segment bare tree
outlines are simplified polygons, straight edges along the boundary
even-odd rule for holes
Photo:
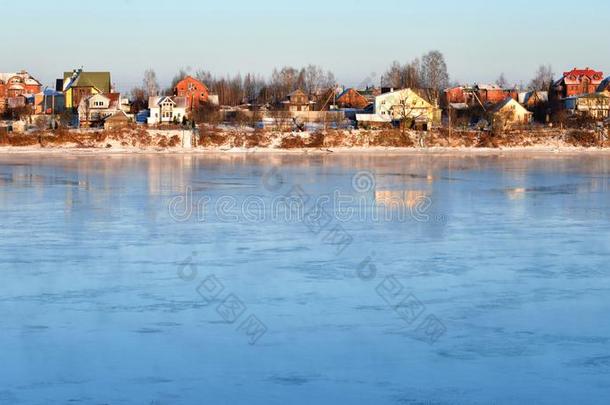
[[[303,69],[304,89],[307,93],[311,95],[318,94],[323,91],[335,85],[335,79],[333,73],[329,71],[324,71],[321,67],[309,64],[306,68]]]
[[[173,77],[169,88],[165,90],[165,94],[168,95],[173,95],[174,88],[175,88],[178,83],[188,75],[189,68],[180,68],[177,73]]]
[[[497,79],[496,80],[496,85],[502,88],[507,88],[508,86],[508,82],[506,78],[504,73],[501,73]]]
[[[147,90],[143,87],[136,87],[131,90],[131,106],[132,112],[137,112],[141,110],[146,108],[148,104],[148,94]]]
[[[533,91],[538,90],[544,91],[549,89],[553,82],[553,76],[554,76],[551,65],[540,65],[529,85],[529,89]]]
[[[421,87],[421,64],[418,58],[403,65],[401,65],[398,61],[394,61],[388,69],[382,76],[381,80],[384,87],[391,87],[395,89],[410,88],[417,88]]]
[[[449,81],[449,77],[445,60],[443,54],[439,51],[435,50],[429,52],[422,57],[421,70],[421,75],[424,87],[431,89],[435,94],[436,99],[441,91],[448,86]]]
[[[398,100],[397,104],[395,104],[389,109],[393,117],[398,117],[403,138],[406,140],[406,131],[414,126],[418,119],[426,114],[426,110],[421,108],[417,108],[415,100],[414,100],[406,94]],[[422,137],[419,141],[421,147],[424,147],[424,141]]]
[[[211,85],[214,80],[212,74],[208,71],[200,69],[195,72],[195,78],[208,86],[212,86]]]
[[[387,71],[382,75],[381,82],[382,86],[386,87],[401,88],[402,82],[402,75],[403,67],[398,61],[394,61]]]
[[[160,90],[155,71],[152,69],[147,69],[144,73],[143,84],[143,88],[146,92],[146,97],[153,97],[158,95]]]
[[[412,61],[404,66],[403,71],[403,83],[405,88],[420,88],[422,82],[421,69],[421,65],[420,60],[416,58]]]

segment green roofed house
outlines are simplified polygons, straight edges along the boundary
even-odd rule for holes
[[[109,72],[85,72],[81,69],[65,72],[61,81],[61,89],[65,94],[65,105],[68,109],[78,107],[80,100],[94,94],[107,93],[111,93],[111,78]]]

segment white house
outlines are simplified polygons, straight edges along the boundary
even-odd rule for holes
[[[415,123],[419,123],[424,124],[429,127],[431,123],[440,120],[440,110],[434,105],[429,102],[414,91],[410,89],[404,89],[383,94],[379,96],[375,97],[374,109],[374,113],[370,114],[356,114],[357,121],[364,124],[373,123],[381,124],[385,123],[389,124],[395,121],[400,121],[406,119],[410,119]]]
[[[78,106],[78,113],[81,126],[89,126],[99,124],[104,121],[104,119],[112,115],[116,112],[120,110],[119,99],[120,101],[120,93],[98,93],[81,99]]]
[[[148,107],[150,111],[150,115],[148,118],[148,124],[153,125],[163,123],[170,123],[175,122],[180,123],[186,115],[187,103],[186,97],[174,96],[161,96],[159,97],[150,97],[149,100]]]

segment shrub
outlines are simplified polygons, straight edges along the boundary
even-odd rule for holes
[[[317,131],[313,133],[311,133],[309,138],[306,144],[306,147],[315,148],[319,148],[324,146],[325,134],[321,131]]]
[[[267,147],[271,144],[271,140],[265,130],[257,129],[252,133],[245,136],[245,140],[244,145],[246,148],[261,147]]]
[[[306,145],[303,139],[299,136],[293,135],[291,134],[281,139],[280,146],[280,148],[285,149],[304,148]]]
[[[24,135],[18,134],[20,135],[14,135],[8,136],[8,144],[12,146],[29,146],[39,144],[38,136]]]
[[[181,140],[179,136],[178,135],[174,135],[169,139],[168,146],[170,147],[174,147],[181,144]]]
[[[198,144],[205,147],[216,146],[220,146],[224,144],[228,141],[228,135],[224,132],[215,127],[208,127],[202,126],[199,130],[200,135]]]
[[[571,145],[578,146],[591,147],[599,145],[599,140],[598,135],[591,131],[581,130],[571,130],[566,136],[565,141]]]

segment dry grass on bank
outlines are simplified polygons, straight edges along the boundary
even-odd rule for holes
[[[208,125],[200,128],[196,143],[197,147],[227,149],[238,148],[242,149],[265,148],[279,149],[392,147],[397,148],[435,147],[456,148],[495,148],[540,146],[545,147],[610,147],[609,140],[601,141],[599,134],[591,130],[564,130],[545,128],[507,131],[499,134],[490,132],[467,130],[455,130],[450,133],[445,129],[426,132],[416,131],[402,131],[398,129],[372,130],[332,130],[309,132],[284,132],[242,127],[221,127]],[[32,146],[51,147],[169,149],[181,147],[182,135],[189,131],[140,127],[131,127],[122,129],[108,130],[73,130],[61,129],[54,131],[35,131],[23,134],[0,132],[0,145],[11,146]]]

